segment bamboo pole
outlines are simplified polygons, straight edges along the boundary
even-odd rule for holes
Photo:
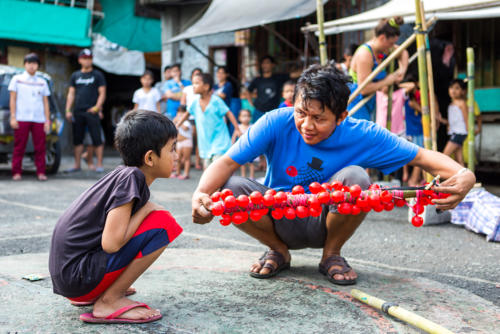
[[[427,31],[427,24],[425,20],[425,13],[422,0],[420,0],[420,11],[422,26],[423,31],[426,31],[425,35],[425,43],[426,59],[428,79],[428,86],[430,94],[430,108],[431,142],[432,143],[431,147],[433,151],[437,151],[437,139],[436,118],[437,108],[436,104],[434,82],[433,77],[433,73],[431,53],[429,39]]]
[[[430,125],[429,108],[429,101],[428,78],[425,49],[425,39],[422,27],[422,16],[420,4],[420,0],[415,0],[416,15],[415,24],[418,59],[418,66],[421,101],[423,134],[424,140],[424,147],[427,149],[431,149]],[[428,182],[432,177],[430,174],[426,173],[426,178]]]
[[[475,168],[475,154],[474,150],[475,148],[474,143],[475,137],[474,133],[475,129],[474,101],[474,70],[475,72],[474,63],[474,51],[472,47],[468,47],[466,51],[467,57],[467,75],[468,81],[467,80],[468,97],[467,99],[468,111],[468,167],[473,173]]]
[[[392,102],[393,104],[392,98],[394,90],[394,86],[393,84],[388,87],[387,98],[387,109],[386,122],[386,126],[387,130],[391,131],[392,125]],[[395,64],[393,59],[389,65],[388,74],[390,74],[394,72],[394,70]]]
[[[317,0],[317,17],[319,36],[318,35],[320,54],[320,61],[321,65],[326,65],[328,58],[327,54],[325,37],[324,30],[324,17],[323,4],[322,0]]]
[[[376,93],[373,93],[365,97],[361,100],[348,112],[348,116],[351,116],[364,106],[375,94]]]
[[[367,77],[349,97],[348,104],[352,102],[356,96],[360,94],[361,90],[365,88],[375,77],[377,75],[389,65],[389,63],[397,57],[415,41],[417,33],[414,33],[410,36],[400,45],[381,63],[373,70],[371,74]],[[432,17],[427,23],[428,26],[432,25],[436,21],[436,17]]]
[[[405,309],[400,307],[396,304],[387,302],[383,300],[365,293],[356,289],[351,289],[351,295],[358,300],[369,305],[411,325],[429,333],[438,334],[454,334],[451,331],[431,321]]]

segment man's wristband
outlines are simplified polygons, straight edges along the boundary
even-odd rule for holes
[[[70,110],[66,110],[66,113],[72,114],[72,111]]]
[[[465,167],[463,168],[456,173],[455,175],[459,175],[469,171],[472,172],[471,170]]]

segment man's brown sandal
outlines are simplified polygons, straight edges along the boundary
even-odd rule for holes
[[[348,279],[338,280],[333,277],[337,274],[341,274],[342,275],[348,272],[352,269],[345,259],[339,255],[332,255],[326,259],[324,263],[319,263],[319,272],[326,276],[330,282],[340,285],[351,285],[356,284],[356,279],[346,280]],[[338,266],[343,267],[340,269],[333,268],[329,273],[331,266]]]
[[[260,264],[261,268],[259,271],[266,267],[270,272],[266,274],[261,274],[258,272],[251,272],[249,273],[251,277],[262,279],[269,278],[274,276],[283,270],[290,269],[290,262],[285,262],[284,256],[280,253],[276,251],[272,250],[267,250],[261,257],[258,262]],[[277,267],[274,267],[273,263],[265,262],[269,260],[274,261]]]

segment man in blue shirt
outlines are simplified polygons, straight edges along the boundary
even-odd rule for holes
[[[248,194],[256,190],[263,193],[269,188],[288,191],[295,185],[300,184],[306,187],[313,181],[324,182],[333,178],[348,186],[358,184],[365,190],[371,182],[363,168],[376,168],[388,173],[408,163],[421,167],[434,175],[440,174],[446,180],[435,190],[452,194],[445,199],[434,200],[438,209],[452,209],[462,200],[475,183],[475,175],[441,153],[423,149],[400,138],[371,122],[349,118],[346,110],[349,93],[347,85],[348,79],[332,65],[313,65],[299,77],[295,91],[293,108],[280,109],[266,114],[243,135],[224,156],[211,165],[204,173],[192,198],[193,219],[195,223],[209,223],[213,217],[210,212],[212,204],[209,196],[219,188],[230,188],[235,195]],[[323,248],[323,254],[318,268],[332,283],[344,285],[356,283],[357,275],[341,255],[341,249],[367,215],[339,215],[334,205],[324,209],[320,217],[275,220],[268,214],[257,222],[249,221],[236,227],[270,248],[250,269],[250,276],[258,278],[268,278],[291,266],[289,249],[312,248]],[[231,176],[238,168],[261,154],[265,155],[269,165],[263,185],[245,178]]]
[[[173,78],[167,81],[166,81],[163,87],[162,91],[164,91],[164,99],[167,99],[165,115],[172,120],[177,115],[177,110],[180,104],[180,101],[184,87],[191,85],[191,82],[187,80],[181,79],[181,73],[180,64],[175,64],[171,66],[170,72]]]

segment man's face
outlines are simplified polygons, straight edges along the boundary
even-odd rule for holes
[[[294,118],[296,127],[306,144],[310,145],[314,145],[328,138],[334,131],[337,125],[340,125],[347,115],[345,111],[338,119],[328,107],[321,108],[321,103],[317,100],[310,100],[307,104],[303,104],[300,94],[297,94],[294,105]]]
[[[38,63],[36,62],[27,62],[25,63],[24,64],[25,69],[30,75],[34,75],[38,69],[39,67]]]
[[[81,57],[77,59],[82,68],[88,68],[92,66],[92,58],[90,57]]]
[[[171,69],[169,68],[164,71],[164,76],[165,80],[168,80],[172,78]]]
[[[180,79],[181,73],[180,69],[176,66],[171,68],[171,72],[172,78],[176,79]]]
[[[272,60],[266,58],[262,61],[261,66],[262,72],[272,72],[274,64],[270,61]]]

